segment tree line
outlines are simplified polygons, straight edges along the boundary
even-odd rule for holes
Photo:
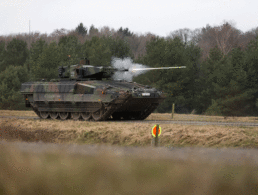
[[[23,35],[0,37],[0,109],[25,109],[23,99],[19,91],[22,82],[35,81],[43,78],[47,80],[58,77],[57,67],[61,65],[76,64],[80,57],[87,57],[93,65],[109,66],[113,57],[123,58],[130,57],[137,63],[145,64],[151,67],[180,66],[186,66],[186,69],[176,69],[152,71],[134,78],[135,82],[153,86],[167,93],[167,99],[158,107],[157,112],[170,112],[172,103],[176,103],[176,113],[192,113],[231,116],[257,115],[258,99],[258,74],[258,28],[243,33],[231,24],[226,22],[222,25],[212,27],[208,25],[204,28],[192,30],[182,29],[172,32],[166,37],[156,36],[150,33],[143,35],[134,34],[127,28],[120,28],[116,31],[107,27],[97,29],[93,25],[88,29],[81,23],[73,31],[57,30],[48,36],[34,33],[28,38],[27,34]],[[71,56],[68,62],[67,54]]]

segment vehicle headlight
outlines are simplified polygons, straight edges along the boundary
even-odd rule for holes
[[[150,96],[150,93],[142,93],[142,96]]]

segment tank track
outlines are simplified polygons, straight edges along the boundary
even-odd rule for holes
[[[101,117],[95,117],[91,116],[95,113],[90,113],[91,115],[88,120],[100,121],[104,121],[109,119],[115,111],[119,109],[121,106],[129,101],[131,96],[130,94],[124,94],[122,95],[121,95],[117,104],[116,103],[105,106],[103,105],[105,104],[101,103],[102,105],[99,111],[102,109],[103,112],[104,110],[104,113],[99,116]],[[34,112],[41,118],[43,118],[41,115],[39,110],[37,104],[36,105],[35,103],[31,104],[31,108],[32,107]],[[60,119],[60,112],[53,112],[57,114],[57,118],[55,119]],[[70,119],[71,117],[71,112],[68,112],[68,117],[65,119]],[[50,116],[52,112],[44,112],[48,114],[48,117],[45,118],[51,118]],[[82,113],[80,112],[79,111],[80,117],[78,117],[78,119],[82,119]]]
[[[108,119],[117,108],[119,106],[115,105],[112,105],[106,108],[105,109],[104,115],[103,113],[100,118],[94,121],[103,121]],[[33,107],[33,111],[37,114],[38,117],[42,118],[42,115],[41,117],[40,113],[37,108]],[[69,116],[71,116],[71,113],[69,113]],[[92,116],[91,118],[88,120],[92,120]],[[56,118],[59,119],[60,119],[60,117]],[[70,119],[70,117],[66,118],[69,119]],[[50,116],[47,117],[50,118]],[[81,116],[80,119],[82,119]]]
[[[107,107],[105,107],[105,111],[104,114],[102,114],[100,118],[94,121],[105,121],[111,119],[112,114],[122,106],[122,104],[118,104],[120,105],[111,105]],[[143,120],[147,118],[157,107],[156,105],[150,105],[146,110],[141,112],[139,116],[133,118],[136,120]],[[33,107],[33,111],[37,114],[38,117],[42,118],[39,111],[38,112],[37,108]],[[69,117],[71,114],[72,113],[69,113]],[[66,119],[70,119],[70,116],[69,118]],[[121,120],[121,119],[122,118],[118,119]],[[93,119],[88,119],[91,120]],[[126,120],[128,119],[123,119]],[[49,116],[48,118],[50,118]]]

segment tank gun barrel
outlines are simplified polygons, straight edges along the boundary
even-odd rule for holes
[[[129,69],[113,69],[116,71],[129,71]]]
[[[161,69],[167,69],[180,68],[186,68],[186,66],[181,66],[177,67],[165,67],[151,68],[133,68],[132,71],[146,70],[150,70]]]
[[[115,72],[116,71],[129,71],[129,69],[123,68],[114,68],[110,66],[106,67],[104,67],[103,70],[105,71],[109,71],[107,70]]]
[[[186,68],[186,66],[171,67],[167,67],[147,68],[116,68],[109,66],[102,66],[82,65],[71,65],[69,66],[62,66],[58,68],[60,78],[67,78],[75,80],[102,80],[102,78],[111,78],[115,73],[116,72],[128,72],[126,71],[133,72],[142,70],[146,70],[165,69],[182,68]]]

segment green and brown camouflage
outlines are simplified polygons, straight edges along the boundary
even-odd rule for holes
[[[128,69],[116,69],[112,67],[108,67],[98,66],[99,67],[88,65],[83,65],[79,64],[77,65],[63,66],[58,69],[60,78],[69,78],[73,80],[91,80],[89,79],[97,80],[101,80],[104,78],[111,78],[116,71],[128,71]]]
[[[24,96],[26,106],[32,108],[40,118],[64,119],[72,118],[75,120],[81,119],[86,120],[93,120],[97,121],[113,119],[116,120],[128,120],[132,119],[137,120],[143,120],[150,115],[165,98],[166,94],[154,88],[133,82],[108,80],[101,80],[104,78],[111,78],[115,71],[127,71],[126,69],[122,70],[118,70],[111,67],[96,67],[82,64],[63,67],[59,67],[59,80],[50,82],[45,81],[37,82],[27,82],[22,84],[21,88],[21,92]]]

